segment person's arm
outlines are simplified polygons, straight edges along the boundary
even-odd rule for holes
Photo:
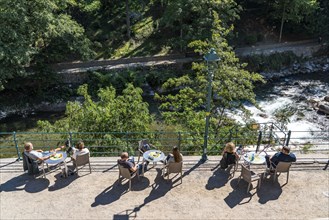
[[[239,156],[235,151],[234,154],[236,158],[237,162],[238,161],[240,157]]]
[[[133,172],[136,172],[137,170],[138,165],[137,164],[133,166],[129,169]]]

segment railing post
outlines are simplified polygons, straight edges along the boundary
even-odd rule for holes
[[[16,132],[13,132],[13,134],[14,142],[17,153],[17,154],[18,160],[17,158],[18,161],[21,160],[20,154],[19,150],[16,136]]]
[[[177,146],[180,151],[181,149],[180,150],[181,141],[181,132],[178,132],[178,146]]]
[[[258,140],[257,142],[256,153],[258,152],[261,142],[262,138],[262,131],[259,131]]]
[[[72,132],[70,130],[69,135],[70,146],[74,146],[71,144],[73,144],[72,139]]]
[[[125,135],[126,139],[125,137],[126,141],[126,142],[127,152],[129,148],[129,142],[128,138],[129,132],[126,132]]]
[[[272,140],[272,136],[273,128],[274,128],[273,121],[270,126],[270,130],[269,133],[270,131],[269,136],[269,143],[267,144],[271,145]]]
[[[288,136],[286,142],[286,146],[288,146],[290,141],[291,134],[291,130],[288,131]]]

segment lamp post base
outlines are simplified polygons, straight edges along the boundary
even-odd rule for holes
[[[203,154],[201,160],[203,162],[207,161],[208,159],[207,160],[207,155],[205,154]]]

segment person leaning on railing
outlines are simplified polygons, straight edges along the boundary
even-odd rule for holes
[[[34,160],[43,161],[48,159],[53,155],[57,152],[55,151],[59,151],[63,148],[57,148],[54,150],[49,151],[54,153],[51,154],[43,152],[44,151],[40,149],[38,150],[33,150],[33,144],[30,142],[26,142],[24,145],[24,151],[26,155],[30,158]]]

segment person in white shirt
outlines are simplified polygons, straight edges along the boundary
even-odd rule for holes
[[[79,155],[85,154],[89,153],[89,151],[86,147],[85,149],[84,143],[83,141],[79,141],[76,145],[76,147],[72,147],[72,149],[73,153],[71,157],[72,157],[73,160],[76,160],[78,154]]]
[[[56,151],[59,151],[63,148],[57,148],[54,150],[49,151],[51,152],[42,152],[44,151],[40,149],[38,150],[33,150],[33,144],[30,142],[26,142],[24,145],[24,153],[30,158],[34,160],[43,161],[47,160],[48,159],[53,155],[56,154]]]

